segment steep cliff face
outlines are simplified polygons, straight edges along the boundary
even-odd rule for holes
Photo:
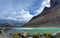
[[[22,26],[23,27],[59,27],[60,25],[60,0],[51,0],[51,7],[49,8],[46,7],[43,11],[42,13],[37,16],[33,17],[29,22]]]

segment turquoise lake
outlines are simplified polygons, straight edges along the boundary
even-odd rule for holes
[[[9,30],[5,30],[8,32],[13,32],[11,33],[16,32],[24,32],[35,33],[47,33],[48,32],[49,33],[60,32],[60,28],[13,28]]]

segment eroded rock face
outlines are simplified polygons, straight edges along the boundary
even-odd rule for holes
[[[60,19],[60,0],[51,0],[51,7],[49,8],[46,7],[41,14],[38,15],[38,16],[33,17],[30,22],[28,22],[27,24],[23,25],[23,27],[60,27],[60,20],[59,19]],[[58,17],[58,18],[57,17]],[[58,20],[59,20],[59,21]]]

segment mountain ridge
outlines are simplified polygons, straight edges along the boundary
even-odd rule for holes
[[[50,3],[51,3],[51,7],[49,8],[45,7],[45,8],[42,13],[37,16],[33,17],[30,21],[22,26],[23,27],[59,27],[60,25],[60,20],[59,19],[60,19],[59,15],[60,17],[60,10],[59,12],[60,8],[60,0],[51,0]],[[57,16],[58,18],[56,18]],[[57,20],[58,20],[59,20],[58,22]],[[53,21],[53,19],[54,19],[54,20]],[[52,20],[52,21],[51,22],[51,20]]]

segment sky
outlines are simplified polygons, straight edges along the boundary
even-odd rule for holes
[[[31,18],[41,13],[45,7],[50,7],[50,0],[0,0],[0,19],[7,20],[19,21],[23,23],[27,23]]]

